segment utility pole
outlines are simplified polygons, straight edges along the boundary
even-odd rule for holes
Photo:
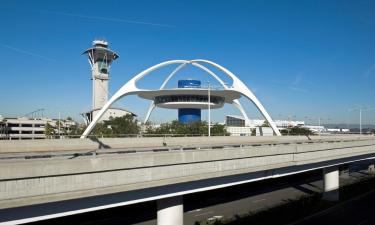
[[[359,113],[359,132],[361,136],[362,134],[362,112],[365,111],[371,111],[375,109],[375,108],[369,108],[362,106],[358,106],[356,107],[348,110],[351,111],[357,111],[358,109]]]
[[[331,118],[318,116],[317,119],[318,117],[318,126],[319,136],[322,131],[326,131],[326,128],[324,126],[324,122],[322,125],[322,121],[326,121],[326,123],[331,120]]]
[[[211,108],[210,103],[211,105],[210,96],[210,82],[208,81],[207,80],[208,84],[208,137],[212,136],[211,135],[211,119],[210,112]]]
[[[321,117],[318,117],[318,126],[319,134],[320,136],[321,131],[321,127],[320,129],[321,123]]]
[[[296,119],[295,117],[297,116],[293,115],[289,114],[288,117],[288,126],[287,124],[288,130],[288,137],[290,133],[290,129],[293,128],[292,120],[293,118]]]
[[[59,111],[58,127],[59,140],[61,138],[60,129],[60,125],[61,121],[60,123],[61,116]]]
[[[360,120],[360,135],[362,135],[362,107],[359,108]]]

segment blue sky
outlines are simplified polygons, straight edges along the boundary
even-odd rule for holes
[[[45,114],[54,117],[60,112],[63,117],[70,116],[80,120],[79,113],[91,108],[91,90],[90,69],[86,58],[80,54],[90,46],[94,38],[104,38],[110,42],[110,47],[121,56],[111,67],[110,93],[112,94],[134,75],[150,66],[166,60],[203,58],[217,62],[232,71],[251,88],[272,116],[277,119],[291,117],[316,123],[319,116],[330,123],[358,123],[358,113],[347,110],[356,106],[375,107],[375,1],[210,1],[36,1],[5,1],[0,6],[1,11],[0,60],[1,64],[0,116],[19,116],[40,108],[46,108]],[[149,103],[134,97],[127,97],[115,104],[135,112],[142,120]],[[203,81],[210,80],[208,76],[196,69],[188,68],[169,84],[174,88],[179,78],[199,78]],[[141,83],[142,87],[156,88],[172,68],[154,74]],[[175,119],[178,112],[157,109],[150,119],[157,122]],[[229,105],[212,113],[213,120],[223,121],[226,114],[240,114]],[[259,113],[249,101],[241,99],[252,118],[260,118]],[[375,110],[364,112],[364,123],[375,124]],[[206,120],[206,112],[201,115]]]

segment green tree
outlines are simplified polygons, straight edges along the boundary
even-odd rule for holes
[[[270,127],[270,125],[268,121],[266,120],[264,120],[264,124],[263,122],[262,127]]]
[[[213,135],[220,136],[224,136],[229,134],[227,133],[225,125],[218,124],[214,124],[211,128],[211,134]]]
[[[125,116],[113,118],[109,118],[111,119],[109,121],[105,121],[104,123],[107,127],[108,128],[112,129],[112,133],[115,134],[138,134],[140,130],[140,128],[138,125],[138,121],[131,115],[125,115]]]
[[[118,117],[114,118],[112,117],[108,120],[97,124],[93,130],[92,134],[105,137],[113,137],[117,136],[121,134],[138,134],[140,130],[140,128],[137,123],[139,122],[131,115],[124,115],[126,116]]]
[[[302,127],[295,126],[295,127],[290,128],[282,130],[281,131],[282,135],[302,135],[306,136],[313,135],[313,132],[310,130],[306,128]]]
[[[113,132],[111,128],[107,127],[109,126],[102,122],[96,124],[94,130],[93,128],[92,134],[98,136],[109,137],[113,136]]]
[[[256,136],[256,129],[251,129],[251,136]]]
[[[51,125],[47,122],[45,126],[45,135],[48,137],[54,134],[54,129],[52,125]]]
[[[56,120],[55,125],[55,127],[54,127],[56,131],[55,133],[58,135],[62,135],[66,134],[66,130],[62,121],[60,120]]]
[[[82,125],[80,125],[74,124],[76,125],[72,125],[68,128],[67,133],[71,138],[77,137],[75,138],[77,138],[83,133],[86,128],[86,125],[80,124]]]
[[[151,127],[153,126],[148,126],[146,130],[147,134],[157,134],[161,135],[166,134],[171,134],[179,136],[182,135],[207,135],[208,133],[208,125],[206,121],[202,121],[192,122],[188,124],[184,124],[179,122],[178,120],[175,120],[169,123],[164,123],[159,126],[161,127],[153,128]],[[215,124],[211,126],[211,134],[214,135],[227,135],[227,131],[226,130],[225,125]]]

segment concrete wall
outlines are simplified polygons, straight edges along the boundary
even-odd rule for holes
[[[345,141],[317,143],[299,143],[289,144],[283,143],[270,145],[250,146],[239,148],[158,152],[133,153],[114,155],[105,155],[58,159],[3,160],[0,166],[0,208],[5,208],[31,204],[78,198],[135,190],[222,177],[297,166],[302,165],[309,165],[314,168],[314,163],[333,160],[343,164],[354,157],[362,156],[363,158],[375,156],[375,138],[365,140]]]
[[[303,136],[259,137],[245,137],[219,136],[217,137],[165,137],[127,138],[111,138],[89,139],[56,139],[34,140],[0,140],[0,153],[31,152],[60,151],[91,150],[95,150],[101,148],[111,148],[115,149],[124,148],[156,148],[174,146],[220,145],[225,144],[237,144],[266,143],[293,142],[310,141],[307,137]],[[348,135],[344,136],[311,136],[311,141],[330,140],[364,140],[373,138],[373,136],[355,136]]]

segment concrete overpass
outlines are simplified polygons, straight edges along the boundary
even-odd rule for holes
[[[0,141],[0,223],[15,224],[36,221],[143,202],[157,200],[157,212],[158,224],[182,224],[183,207],[182,196],[187,194],[299,173],[311,170],[323,169],[325,188],[325,199],[338,200],[338,166],[356,161],[371,159],[375,158],[375,136],[314,136],[310,138],[304,137],[227,137],[135,138],[87,140],[83,139],[12,141]]]

